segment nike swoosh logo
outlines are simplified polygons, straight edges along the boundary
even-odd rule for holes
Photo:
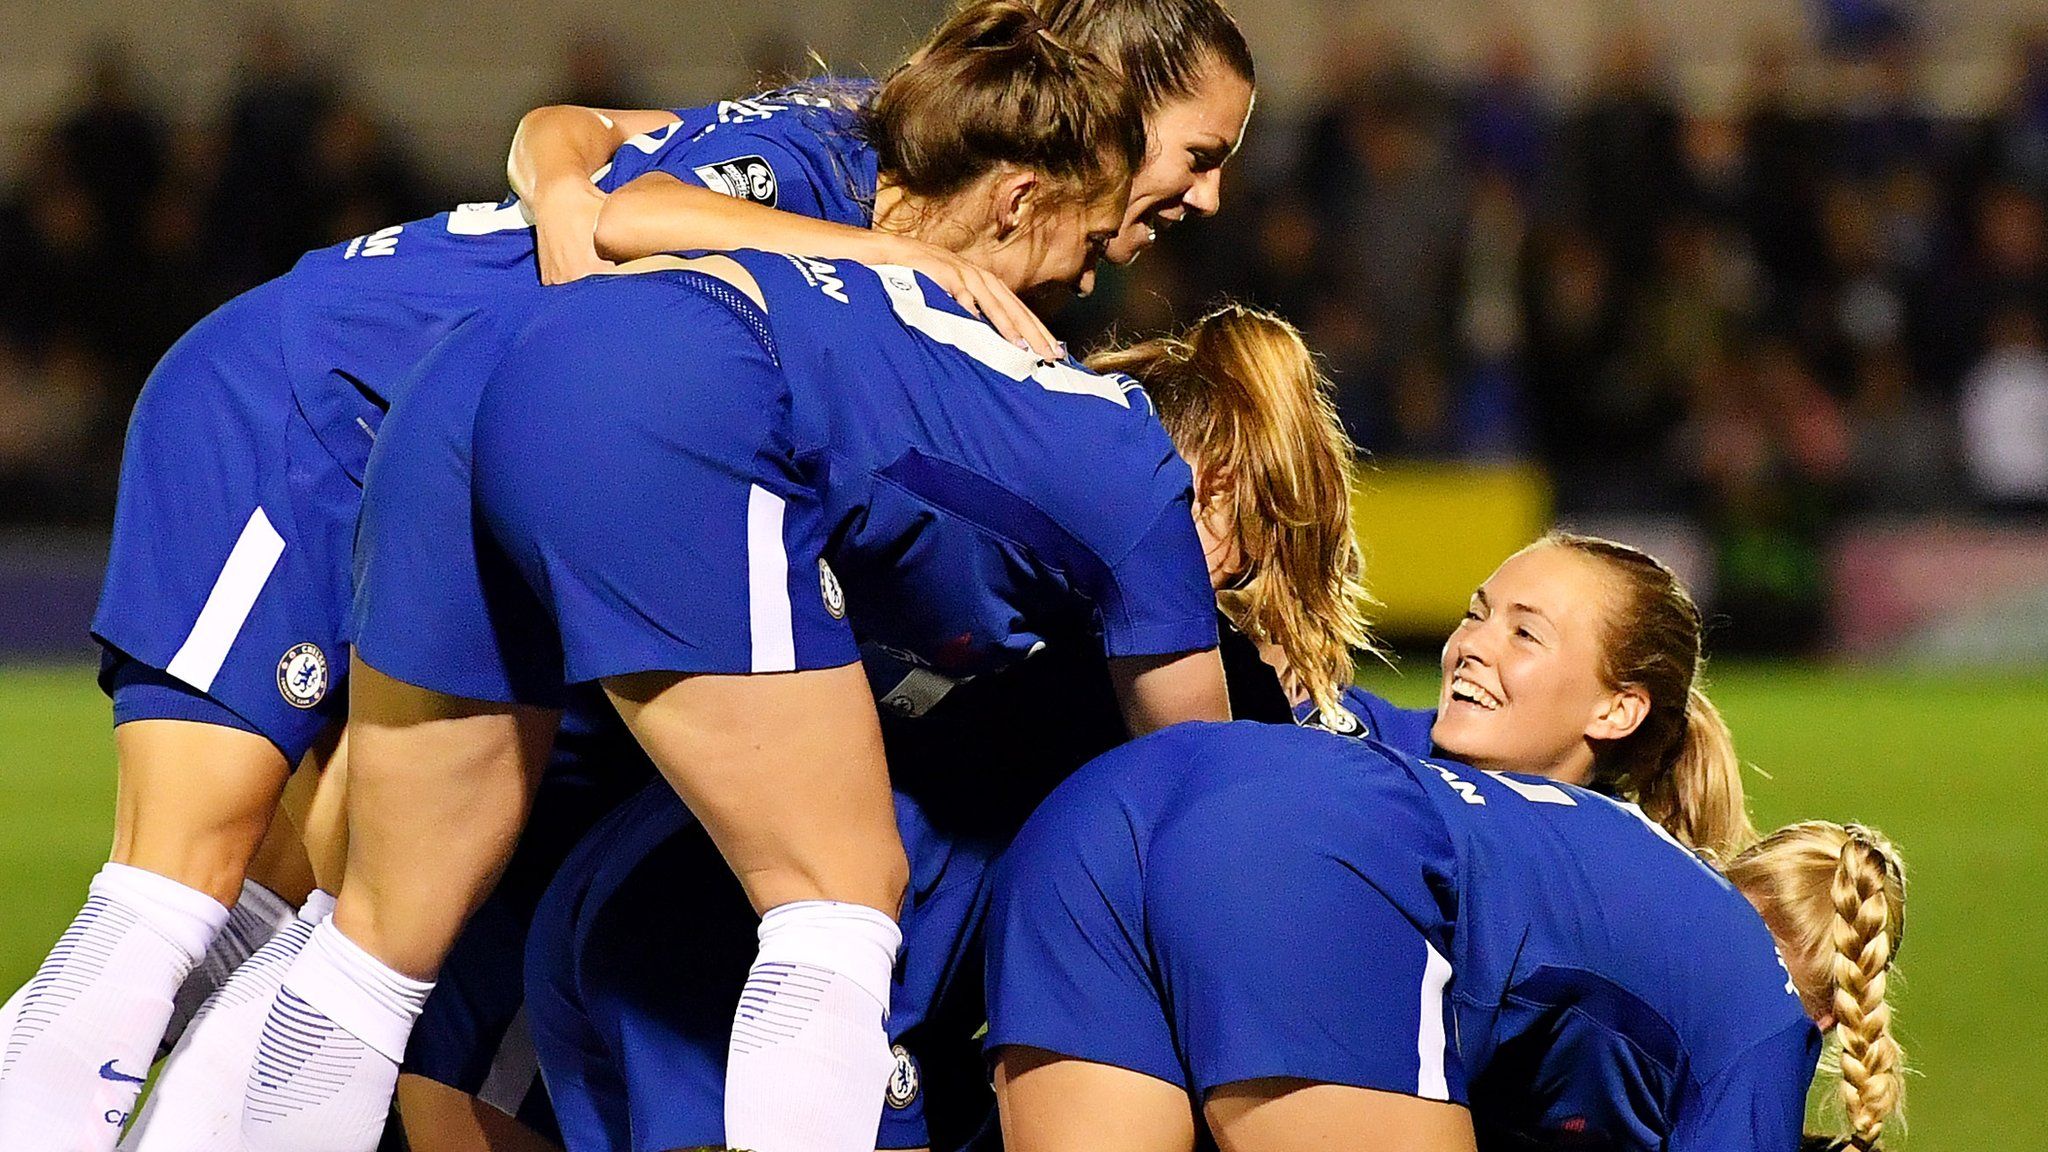
[[[146,1080],[142,1077],[132,1076],[119,1071],[115,1067],[116,1061],[110,1060],[100,1067],[99,1074],[102,1079],[110,1081],[143,1084]]]

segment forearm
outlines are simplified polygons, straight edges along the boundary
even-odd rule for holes
[[[726,250],[745,248],[829,258],[868,259],[883,249],[882,236],[868,230],[785,212],[683,182],[664,173],[650,173],[611,193],[599,214],[595,236],[597,252],[608,260],[623,261],[663,252],[703,249]]]
[[[617,121],[595,110],[576,106],[560,105],[535,109],[520,120],[507,160],[507,177],[512,190],[523,199],[531,200],[544,194],[547,187],[564,180],[588,181],[591,175],[608,162],[621,143]]]

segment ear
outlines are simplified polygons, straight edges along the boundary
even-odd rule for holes
[[[992,190],[994,230],[998,239],[1007,239],[1030,226],[1036,209],[1038,194],[1041,190],[1041,177],[1035,171],[1005,165],[995,176]]]
[[[1601,741],[1619,740],[1632,734],[1646,718],[1650,708],[1650,701],[1646,691],[1639,686],[1629,685],[1607,695],[1598,703],[1585,731],[1589,739]]]

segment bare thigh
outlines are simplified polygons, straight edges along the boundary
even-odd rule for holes
[[[864,904],[896,917],[909,871],[897,829],[878,724],[865,674],[857,664],[827,670],[733,676],[648,674],[616,678],[605,683],[620,713],[666,778],[705,826],[758,912],[798,900],[828,900]]]
[[[561,1152],[561,1148],[495,1108],[452,1087],[414,1074],[403,1074],[398,1080],[397,1103],[411,1152]]]
[[[1221,1152],[1337,1152],[1348,1149],[1376,1152],[1473,1152],[1474,1138],[1469,1111],[1463,1106],[1390,1092],[1286,1078],[1270,1078],[1225,1085],[1210,1093],[1203,1110]]]
[[[449,697],[387,677],[355,658],[352,672],[346,795],[348,833],[345,872],[334,918],[336,926],[359,946],[400,972],[419,979],[433,979],[467,919],[489,893],[513,850],[559,722],[559,711]]]
[[[246,872],[273,819],[290,770],[282,753],[265,738],[238,729],[186,720],[155,719],[130,721],[115,728],[118,781],[113,861],[163,875],[230,905],[236,901]]]
[[[1040,1049],[1011,1045],[1000,1050],[994,1079],[1006,1152],[1191,1152],[1195,1145],[1196,1129],[1191,1101],[1182,1087],[1128,1069],[1065,1057]]]

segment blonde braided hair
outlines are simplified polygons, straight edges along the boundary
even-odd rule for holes
[[[1904,1050],[1892,1032],[1892,1011],[1887,998],[1889,973],[1903,939],[1905,886],[1903,862],[1894,846],[1880,833],[1863,825],[1808,821],[1777,830],[1737,857],[1728,867],[1727,876],[1756,905],[1785,953],[1810,1014],[1821,1020],[1832,1016],[1840,1079],[1835,1095],[1844,1113],[1844,1143],[1863,1152],[1878,1152],[1886,1124],[1903,1109]]]

